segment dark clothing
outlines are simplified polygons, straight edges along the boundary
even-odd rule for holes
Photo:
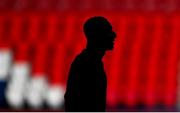
[[[103,64],[100,57],[97,54],[90,50],[86,49],[82,52],[82,53],[77,56],[73,62],[70,69],[69,76],[67,84],[67,87],[65,95],[65,111],[105,111],[106,101],[106,93],[107,81],[104,69]]]

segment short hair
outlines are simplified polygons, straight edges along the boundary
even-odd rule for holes
[[[102,34],[108,29],[112,29],[112,27],[110,23],[109,23],[107,19],[101,16],[94,16],[96,17],[92,17],[88,19],[85,23],[83,27],[83,30],[87,39],[90,39],[94,37],[98,36]]]

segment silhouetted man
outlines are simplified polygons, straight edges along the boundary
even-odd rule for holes
[[[86,49],[81,52],[75,59],[71,65],[65,96],[65,111],[105,111],[106,105],[106,95],[107,81],[105,72],[103,66],[102,59],[104,55],[106,50],[113,50],[114,40],[116,36],[116,35],[112,28],[111,24],[103,17],[92,17],[85,22],[84,27],[83,29],[87,40],[87,45]]]

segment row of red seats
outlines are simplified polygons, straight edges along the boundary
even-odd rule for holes
[[[148,12],[151,11],[156,11],[167,12],[172,11],[170,12],[179,11],[179,7],[180,3],[179,0],[97,0],[52,0],[8,0],[1,0],[1,2],[0,9],[4,11],[8,10],[12,11],[16,10],[17,11],[49,11],[47,10],[54,11],[71,11],[75,10],[78,11],[87,10],[91,10],[95,11],[100,10],[104,11],[105,10],[111,10],[116,11],[114,10],[125,11],[131,11],[135,10]]]
[[[112,23],[117,34],[117,38],[115,43],[115,47],[112,52],[108,52],[104,59],[105,67],[107,73],[108,83],[108,95],[107,97],[109,105],[116,105],[119,103],[125,103],[129,106],[133,106],[140,102],[148,106],[153,106],[162,103],[168,106],[172,106],[176,104],[177,84],[178,84],[177,77],[179,61],[178,55],[180,50],[179,45],[180,42],[179,37],[180,36],[179,32],[180,28],[179,15],[159,15],[131,14],[133,15],[125,14],[104,14]],[[32,67],[32,75],[39,75],[36,73],[46,73],[49,81],[52,85],[62,85],[64,88],[66,83],[69,67],[74,58],[85,46],[85,39],[82,30],[83,23],[88,17],[94,14],[76,14],[60,14],[59,15],[53,14],[48,15],[32,14],[18,14],[0,15],[0,40],[2,47],[5,44],[13,50],[14,58],[14,62],[23,61],[27,61],[31,63]]]

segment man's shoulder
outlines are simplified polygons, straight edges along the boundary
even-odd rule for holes
[[[84,51],[81,52],[81,53],[77,55],[73,61],[73,64],[76,65],[87,65],[88,63],[92,63],[92,60],[88,54]]]
[[[82,64],[82,63],[87,61],[87,56],[82,52],[76,56],[73,62],[73,63]]]

